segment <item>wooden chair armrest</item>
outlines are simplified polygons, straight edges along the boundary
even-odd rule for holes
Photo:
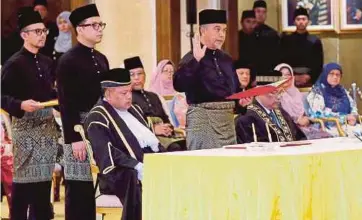
[[[329,118],[321,118],[321,120],[323,120],[325,122],[332,122],[336,124],[338,132],[341,137],[345,136],[345,132],[344,132],[340,123],[339,118],[331,117]]]
[[[323,131],[327,130],[325,128],[324,121],[322,119],[310,118],[309,120],[314,123],[316,123],[320,124],[321,128],[322,132]]]
[[[100,172],[98,166],[95,164],[91,164],[91,172],[95,174],[98,174]]]
[[[177,134],[178,134],[183,137],[186,137],[186,131],[184,129],[180,128],[174,128],[174,132]]]

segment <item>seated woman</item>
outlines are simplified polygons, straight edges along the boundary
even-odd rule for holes
[[[181,93],[176,92],[173,86],[173,82],[174,64],[169,60],[165,59],[160,61],[157,66],[155,71],[154,71],[151,79],[149,91],[151,91],[159,95],[164,109],[165,111],[171,119],[172,125],[176,128],[180,128],[185,129],[186,112],[188,107],[185,95]],[[163,96],[174,96],[169,106]]]
[[[149,91],[153,92],[161,96],[172,96],[176,94],[177,93],[174,88],[173,86],[173,82],[174,64],[169,60],[165,59],[160,61],[157,66],[151,77]]]
[[[323,131],[319,128],[317,124],[311,124],[309,117],[305,113],[303,101],[303,96],[295,86],[294,81],[294,75],[292,67],[288,64],[282,63],[275,67],[275,70],[281,73],[283,78],[286,79],[292,78],[292,79],[285,88],[285,92],[282,95],[280,100],[281,106],[291,117],[298,127],[301,129],[308,139],[314,139],[330,137],[329,133]]]
[[[318,117],[335,117],[340,118],[340,122],[343,124],[346,120],[349,125],[345,125],[347,129],[347,133],[349,133],[356,129],[357,115],[358,115],[357,110],[355,103],[344,87],[340,83],[342,76],[343,72],[341,66],[335,63],[330,63],[325,65],[323,71],[315,85],[313,86],[312,91],[308,94],[307,98],[310,108],[310,112],[313,116]],[[337,128],[333,124],[327,123],[328,131],[331,135],[338,136]]]

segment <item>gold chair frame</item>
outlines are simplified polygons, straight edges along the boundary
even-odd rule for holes
[[[93,151],[92,153],[91,146],[89,140],[86,139],[83,127],[82,125],[75,125],[74,128],[74,130],[80,134],[87,147],[86,148],[90,163],[91,169],[92,174],[98,175],[97,174],[101,172],[100,171],[94,160],[93,155]],[[123,207],[96,207],[96,213],[101,215],[103,220],[106,215],[116,215],[122,217],[122,215]]]

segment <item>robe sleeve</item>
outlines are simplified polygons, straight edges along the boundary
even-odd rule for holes
[[[21,106],[22,100],[17,99],[13,97],[13,93],[12,91],[17,88],[18,80],[22,78],[21,73],[19,73],[17,67],[11,64],[8,65],[3,67],[1,73],[1,107],[11,115],[19,118],[23,117],[24,113],[25,113],[21,108]]]
[[[78,100],[76,99],[77,95],[77,90],[83,86],[81,85],[75,85],[74,75],[76,75],[76,71],[70,63],[75,62],[70,60],[65,60],[61,58],[56,70],[57,82],[57,86],[60,108],[62,122],[64,135],[64,140],[65,144],[70,144],[76,142],[83,141],[80,135],[74,131],[74,125],[81,124],[81,120],[79,110],[76,108]]]
[[[127,147],[123,146],[115,146],[112,141],[112,134],[107,122],[100,114],[90,114],[87,119],[85,126],[87,133],[88,140],[90,141],[92,148],[94,157],[98,166],[104,175],[113,169],[118,167],[122,167],[134,169],[139,162],[138,160],[133,158],[125,153],[119,149]]]
[[[181,92],[186,92],[190,90],[188,89],[192,89],[192,84],[196,83],[197,81],[198,76],[197,75],[200,68],[200,64],[202,61],[202,59],[199,63],[193,56],[192,52],[186,54],[180,62],[180,65],[177,71],[174,73],[173,78],[173,85],[176,91]]]

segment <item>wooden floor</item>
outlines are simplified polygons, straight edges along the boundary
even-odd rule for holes
[[[61,189],[61,201],[59,202],[55,202],[54,204],[55,220],[63,220],[65,219],[64,210],[64,186],[62,186]],[[7,200],[4,196],[3,198],[3,202],[1,204],[1,219],[6,218],[7,218],[9,213],[8,209]],[[103,219],[106,220],[119,220],[120,218],[120,216],[112,216],[108,215]],[[101,216],[97,216],[97,220],[101,220]]]

